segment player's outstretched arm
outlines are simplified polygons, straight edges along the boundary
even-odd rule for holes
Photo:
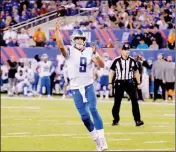
[[[104,62],[101,56],[99,56],[99,55],[96,51],[96,46],[92,46],[93,54],[94,54],[93,61],[93,62],[99,66],[99,67],[104,68]]]
[[[62,38],[61,34],[59,30],[60,30],[60,25],[58,20],[56,23],[55,30],[56,40],[57,46],[61,52],[64,57],[67,57],[68,53],[67,49],[64,47],[63,39]]]

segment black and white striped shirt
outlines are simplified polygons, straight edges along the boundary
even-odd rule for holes
[[[126,59],[123,59],[121,55],[120,57],[118,57],[115,59],[114,60],[112,64],[110,70],[111,68],[111,70],[116,72],[116,79],[114,80],[129,80],[134,78],[134,72],[137,71],[138,68],[137,67],[136,61],[131,57],[130,56]]]

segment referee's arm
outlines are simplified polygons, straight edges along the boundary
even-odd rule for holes
[[[115,73],[115,66],[116,62],[114,61],[111,66],[110,68],[109,79],[109,83],[108,88],[111,89],[112,87],[112,85],[113,81],[112,83]]]

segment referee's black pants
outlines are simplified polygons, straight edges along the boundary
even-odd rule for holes
[[[140,117],[140,113],[139,106],[138,102],[137,97],[136,87],[134,81],[132,80],[127,80],[125,81],[121,80],[117,80],[115,83],[115,91],[114,104],[112,110],[112,114],[114,119],[113,121],[118,123],[120,119],[119,113],[120,111],[121,100],[122,100],[124,93],[124,91],[126,91],[130,98],[132,103],[132,111],[135,122],[141,120]]]
[[[162,96],[163,100],[167,99],[165,97],[165,85],[162,80],[158,79],[155,78],[154,81],[154,102],[157,98],[159,86],[161,86],[162,92]]]

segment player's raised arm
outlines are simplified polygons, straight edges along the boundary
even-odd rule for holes
[[[64,47],[63,39],[62,38],[61,34],[59,30],[60,30],[60,25],[58,20],[56,23],[55,30],[56,40],[57,46],[61,52],[64,57],[67,57],[68,53],[67,49]]]
[[[93,62],[99,66],[99,67],[104,68],[104,62],[102,58],[98,53],[96,50],[96,46],[92,46],[93,52]]]

